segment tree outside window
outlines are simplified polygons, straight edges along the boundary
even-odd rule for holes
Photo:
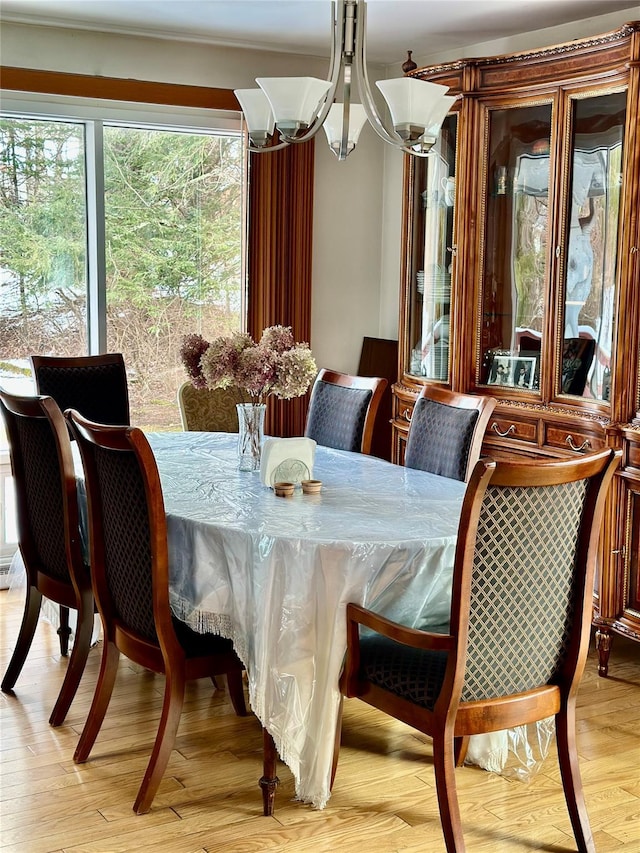
[[[122,352],[128,369],[132,422],[147,429],[174,429],[180,426],[176,397],[178,385],[186,378],[178,356],[183,334],[201,330],[210,338],[242,327],[245,313],[242,273],[243,154],[240,136],[104,125],[104,201],[107,350]],[[0,120],[0,379],[27,372],[29,354],[74,355],[88,352],[87,216],[85,161],[85,123],[4,118]]]

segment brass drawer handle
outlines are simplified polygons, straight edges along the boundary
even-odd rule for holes
[[[493,422],[491,426],[492,431],[501,437],[507,437],[512,433],[516,432],[516,426],[513,424],[510,425],[506,431],[502,432],[500,430],[497,423]]]
[[[586,438],[581,445],[577,446],[574,441],[573,437],[569,434],[566,438],[565,441],[572,450],[576,452],[580,452],[591,447],[591,442]]]
[[[401,418],[403,418],[406,422],[411,423],[412,413],[412,409],[408,408],[406,408],[401,411]]]

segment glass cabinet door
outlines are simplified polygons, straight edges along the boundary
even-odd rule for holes
[[[540,382],[546,300],[549,276],[550,156],[552,103],[539,104],[488,110],[488,158],[482,280],[479,384],[495,386],[506,386],[519,392],[539,392]]]
[[[570,187],[567,200],[566,259],[563,287],[563,305],[564,331],[558,393],[585,397],[600,401],[609,401],[615,298],[618,230],[622,176],[623,142],[627,94],[623,91],[594,97],[571,99],[572,129],[570,143]]]
[[[444,121],[440,136],[429,157],[415,160],[415,197],[413,239],[407,297],[409,354],[405,370],[410,376],[447,381],[449,376],[449,324],[454,245],[454,215],[457,115],[449,115]]]

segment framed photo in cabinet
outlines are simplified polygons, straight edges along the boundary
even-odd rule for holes
[[[533,389],[536,377],[537,358],[533,355],[507,355],[495,353],[491,360],[487,384],[491,385],[526,388]]]

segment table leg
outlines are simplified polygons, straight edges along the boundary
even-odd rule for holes
[[[69,639],[72,631],[69,625],[69,608],[60,604],[59,611],[59,626],[57,630],[57,633],[60,639],[60,648],[61,656],[65,657],[68,655]]]
[[[264,816],[269,816],[273,815],[275,795],[276,790],[279,780],[276,774],[277,762],[277,753],[273,739],[270,733],[263,726],[263,776],[259,779],[259,784],[262,789],[263,803],[263,812]]]

